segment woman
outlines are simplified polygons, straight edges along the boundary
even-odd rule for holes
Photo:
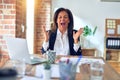
[[[73,16],[70,10],[68,9],[62,8],[58,8],[60,9],[57,9],[54,15],[53,23],[53,27],[51,31],[46,31],[45,26],[43,26],[43,30],[45,34],[45,40],[43,44],[42,50],[42,54],[43,53],[48,50],[52,50],[56,51],[56,54],[59,55],[81,55],[81,48],[79,42],[79,36],[82,34],[83,30],[81,27],[78,31],[74,30],[73,29],[74,22],[73,20]]]

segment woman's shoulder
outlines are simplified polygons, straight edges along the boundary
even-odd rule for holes
[[[49,30],[49,33],[50,37],[55,37],[57,33],[56,31]]]
[[[57,32],[58,31],[49,30],[49,33],[52,34],[56,34]]]

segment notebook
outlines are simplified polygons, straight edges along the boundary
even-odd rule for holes
[[[8,53],[10,57],[10,59],[15,60],[23,60],[24,58],[25,63],[31,64],[35,64],[42,63],[46,61],[46,59],[42,58],[34,57],[36,56],[31,56],[31,54],[30,54],[28,49],[27,40],[22,38],[15,38],[9,37],[5,37],[6,43],[8,49]]]

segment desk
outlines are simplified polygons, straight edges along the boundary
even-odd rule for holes
[[[104,70],[104,80],[120,80],[120,75],[108,64],[105,60],[104,63],[105,61]],[[90,65],[88,64],[84,64],[80,66],[80,73],[77,73],[76,78],[76,80],[90,80]],[[29,76],[34,76],[35,72],[34,72],[36,68],[36,65],[26,65],[27,68],[26,71],[30,71],[31,75],[30,73]],[[95,58],[95,59],[99,57],[89,57],[91,56],[88,57],[84,56],[87,58]],[[55,78],[53,79],[52,77],[52,80],[60,80]],[[0,65],[0,67],[3,67],[5,65]],[[75,56],[67,56],[70,57],[77,57]],[[0,63],[4,63],[7,61],[3,62],[1,61]],[[102,59],[101,57],[100,59]],[[40,65],[39,63],[38,65]],[[18,80],[20,80],[19,78]]]

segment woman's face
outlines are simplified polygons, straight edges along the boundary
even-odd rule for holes
[[[68,27],[69,22],[70,22],[67,12],[63,11],[62,11],[58,14],[57,21],[58,27],[61,32],[64,31],[66,31]]]

